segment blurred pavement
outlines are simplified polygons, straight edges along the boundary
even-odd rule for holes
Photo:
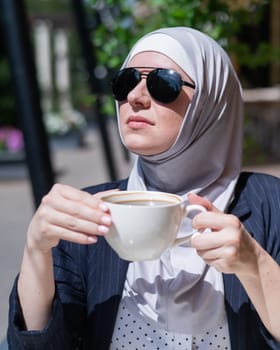
[[[12,285],[14,279],[19,270],[24,244],[26,229],[33,213],[33,200],[30,185],[25,165],[10,174],[0,167],[0,219],[1,225],[0,248],[0,256],[1,260],[0,269],[0,278],[1,282],[0,293],[0,350],[7,349],[4,339],[6,335],[8,307],[8,298]],[[99,134],[96,129],[90,129],[86,136],[86,142],[87,146],[83,148],[57,148],[53,150],[52,157],[55,170],[58,174],[57,178],[57,182],[71,185],[75,187],[79,188],[98,183],[108,181],[109,177],[104,158],[102,146]],[[121,144],[119,140],[115,124],[112,122],[109,129],[113,146],[113,150],[117,165],[118,177],[126,177],[131,167],[131,162],[126,162]],[[274,175],[280,177],[280,163],[263,166],[245,168],[248,170],[252,170],[269,173]]]

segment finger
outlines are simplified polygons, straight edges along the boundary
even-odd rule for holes
[[[215,267],[218,271],[226,273],[235,273],[238,266],[238,261],[240,260],[240,256],[239,252],[237,248],[233,246],[225,246],[227,247],[222,247],[215,249],[208,250],[202,251],[197,251],[198,255],[209,265]]]
[[[191,242],[192,247],[199,251],[209,250],[218,248],[223,247],[228,247],[230,246],[239,247],[241,238],[241,232],[232,227],[229,227],[224,229],[217,232],[204,233],[195,235],[192,237]]]
[[[96,243],[98,239],[99,238],[95,235],[89,235],[84,233],[72,231],[62,227],[56,226],[53,230],[51,235],[52,235],[60,239],[71,242],[81,244],[89,244]]]
[[[211,233],[198,233],[192,236],[190,242],[192,247],[196,249],[197,251],[198,252],[206,250],[213,249],[220,247],[222,243],[221,242],[221,237],[217,237],[219,233],[213,232],[209,232]]]
[[[83,191],[78,191],[80,192],[79,194],[75,193],[69,193],[69,195],[75,195],[72,197],[68,197],[68,192],[64,193],[66,198],[72,199],[72,198],[76,201],[80,203],[81,202],[85,204],[91,208],[97,208],[104,213],[108,213],[109,209],[106,205],[102,200],[102,196],[119,191],[119,189],[111,189],[113,190],[108,190],[99,192],[94,194],[93,195],[87,192]]]
[[[75,201],[81,201],[87,192],[82,191],[71,186],[66,185],[62,184],[55,184],[52,188],[50,192],[49,191],[49,196],[57,196],[61,197]]]
[[[44,197],[42,201],[42,207],[53,208],[62,213],[66,213],[73,216],[87,220],[99,223],[105,223],[110,224],[110,217],[104,208],[100,208],[101,201],[98,196],[94,196],[90,194],[73,188],[69,186],[61,185],[56,185],[49,194]]]
[[[46,227],[44,229],[45,233],[48,234],[48,226],[55,227],[63,228],[71,231],[93,235],[91,234],[99,235],[108,232],[108,227],[111,222],[111,217],[103,215],[98,222],[94,222],[77,216],[69,215],[69,214],[52,209],[46,210],[41,210],[40,214],[43,219],[42,221]]]
[[[208,263],[213,263],[213,261],[220,259],[222,259],[226,261],[233,261],[237,259],[238,255],[238,250],[235,246],[231,245],[227,245],[229,246],[220,246],[215,248],[202,250],[197,250],[197,254],[204,260]]]
[[[64,198],[58,199],[54,198],[50,198],[47,202],[47,200],[44,201],[45,207],[44,213],[47,215],[49,210],[56,210],[57,212],[67,214],[73,217],[101,224],[101,223],[110,225],[111,219],[110,215],[105,213],[99,207],[93,207],[89,206],[83,202],[78,202],[70,200]]]
[[[67,185],[59,184],[55,184],[47,196],[44,197],[44,200],[51,198],[62,198],[78,202],[83,202],[88,205],[90,206],[97,207],[100,201],[100,196],[101,196],[103,192],[98,193],[93,195],[85,191],[77,189],[73,187]]]
[[[197,204],[201,205],[207,209],[207,211],[221,212],[209,201],[209,200],[204,197],[202,197],[194,193],[190,193],[189,195],[188,193],[188,199],[191,204]]]
[[[203,230],[207,228],[211,229],[213,231],[217,231],[227,227],[232,227],[238,230],[240,230],[242,226],[242,225],[238,218],[233,215],[229,214],[225,214],[221,212],[204,212],[196,215],[193,220],[192,224],[194,228],[199,230]]]

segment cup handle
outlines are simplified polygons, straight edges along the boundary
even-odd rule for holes
[[[206,212],[207,210],[202,206],[197,204],[193,204],[185,205],[185,203],[183,203],[183,215],[184,213],[187,217],[188,215],[188,214],[194,211]],[[186,234],[186,236],[180,238],[176,238],[174,242],[172,243],[171,247],[173,247],[189,242],[194,234],[199,232],[199,230],[194,230]]]

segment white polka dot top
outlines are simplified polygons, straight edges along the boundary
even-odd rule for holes
[[[179,246],[168,250],[158,259],[147,261],[142,261],[130,263],[128,268],[121,301],[119,307],[111,343],[110,350],[124,349],[131,350],[141,349],[150,350],[164,349],[169,350],[192,350],[196,349],[205,350],[231,350],[228,326],[224,303],[224,291],[222,274],[212,267],[207,265],[197,254],[192,247]]]
[[[227,323],[220,326],[214,331],[204,333],[196,335],[183,334],[165,331],[165,330],[157,328],[156,325],[146,320],[143,316],[132,314],[125,304],[124,298],[120,304],[120,305],[113,335],[110,346],[110,350],[119,350],[123,349],[128,350],[138,350],[142,349],[149,350],[192,350],[196,349],[203,350],[230,350],[229,336]]]

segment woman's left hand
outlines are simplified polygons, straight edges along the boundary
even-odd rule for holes
[[[230,214],[226,214],[220,211],[210,202],[206,199],[193,194],[188,197],[191,204],[199,204],[205,207],[208,211],[196,215],[193,221],[193,227],[201,231],[207,229],[211,229],[213,233],[202,233],[194,236],[191,241],[192,247],[196,249],[199,256],[208,264],[215,267],[218,271],[226,273],[236,273],[234,274],[245,273],[254,274],[257,267],[257,253],[254,239],[249,234],[236,216]]]
[[[280,283],[280,266],[248,232],[240,221],[236,216],[219,211],[211,202],[204,198],[191,194],[188,198],[191,204],[200,204],[206,208],[208,212],[203,212],[196,215],[193,220],[193,227],[202,231],[208,228],[213,232],[198,234],[193,236],[191,242],[192,247],[195,248],[198,254],[205,262],[214,267],[219,271],[225,273],[232,273],[237,276],[255,307],[263,323],[274,338],[280,343],[280,301],[279,297]]]

